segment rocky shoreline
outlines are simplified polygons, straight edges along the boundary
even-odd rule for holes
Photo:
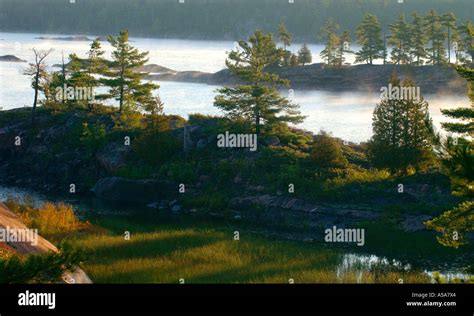
[[[82,196],[93,195],[100,199],[116,203],[126,203],[149,208],[156,211],[167,210],[173,212],[199,213],[203,216],[216,216],[262,226],[278,227],[282,225],[287,229],[298,231],[308,231],[304,238],[319,238],[317,232],[321,233],[321,227],[342,226],[349,226],[361,221],[366,222],[378,221],[385,206],[403,203],[436,203],[436,199],[445,201],[450,199],[449,187],[425,184],[406,184],[404,194],[397,193],[395,188],[379,190],[378,198],[368,205],[363,202],[353,205],[346,201],[332,202],[316,201],[295,196],[279,191],[273,192],[264,185],[255,184],[236,176],[228,179],[226,187],[218,190],[232,190],[229,198],[222,202],[222,210],[217,211],[207,208],[200,209],[189,205],[189,199],[199,199],[207,195],[205,188],[214,185],[208,174],[196,174],[197,179],[186,183],[186,195],[179,192],[180,182],[171,179],[165,175],[148,174],[140,178],[126,178],[118,174],[121,168],[142,163],[132,158],[132,148],[116,142],[109,142],[91,156],[85,152],[83,147],[75,145],[60,147],[46,144],[66,144],[74,134],[70,134],[90,115],[85,111],[74,111],[63,114],[59,119],[50,114],[40,112],[38,117],[39,125],[33,136],[30,132],[30,123],[29,119],[13,120],[0,128],[0,182],[19,187],[28,187],[51,194],[70,197],[76,199]],[[215,123],[214,119],[202,119],[197,122],[190,122],[186,128],[177,126],[171,131],[175,138],[183,139],[186,134],[188,151],[210,150],[214,152],[211,140],[216,138],[208,131]],[[424,230],[423,223],[428,217],[406,215],[401,220],[401,228],[409,232]],[[215,168],[220,161],[236,161],[240,159],[254,160],[256,154],[249,151],[238,154],[230,153],[214,159]],[[97,115],[94,120],[104,125],[107,130],[113,129],[113,122],[109,116]],[[261,146],[280,146],[280,140],[274,137]],[[29,109],[17,109],[6,112],[27,114]],[[22,146],[14,146],[15,136],[21,136]],[[74,195],[69,192],[71,183],[74,184]],[[355,189],[354,196],[359,194]]]
[[[435,93],[446,94],[458,94],[465,93],[466,81],[460,77],[453,68],[446,66],[421,66],[417,67],[401,65],[361,65],[347,66],[340,68],[329,68],[323,64],[318,63],[309,65],[294,67],[276,67],[268,70],[283,78],[290,80],[292,89],[311,90],[344,91],[380,92],[380,87],[388,83],[391,75],[395,72],[402,79],[409,79],[413,81],[420,87],[422,94],[431,94]],[[241,82],[226,69],[213,73],[194,71],[184,71],[180,72],[172,70],[158,71],[153,71],[154,65],[150,65],[146,70],[152,73],[146,79],[158,81],[172,81],[198,83],[213,85],[235,85]]]

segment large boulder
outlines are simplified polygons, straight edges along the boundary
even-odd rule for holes
[[[121,168],[126,166],[126,158],[128,154],[131,150],[130,146],[125,146],[122,144],[114,142],[115,143],[110,143],[96,153],[96,158],[100,166],[102,166],[107,172],[112,173],[117,171]]]
[[[60,251],[51,243],[38,234],[36,243],[26,241],[20,242],[13,242],[7,243],[0,240],[0,247],[8,247],[8,249],[13,251],[17,254],[22,255],[34,255],[43,254],[49,252],[56,252]],[[20,219],[18,216],[11,211],[0,201],[0,229],[4,230],[9,229],[22,230],[29,229]],[[62,279],[63,283],[84,283],[88,284],[92,282],[85,272],[77,266],[74,266],[63,272]]]
[[[128,202],[132,202],[146,204],[166,198],[168,199],[173,196],[178,192],[178,186],[168,182],[151,179],[137,180],[127,179],[119,177],[107,177],[99,180],[91,190],[98,197],[109,201]]]

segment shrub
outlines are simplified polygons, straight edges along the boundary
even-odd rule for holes
[[[56,204],[49,202],[44,203],[41,207],[35,208],[31,202],[32,201],[8,198],[5,204],[11,211],[18,215],[24,224],[29,227],[38,229],[41,234],[48,236],[73,232],[87,227],[91,224],[87,222],[81,222],[76,216],[72,207],[72,206],[62,203]]]
[[[184,201],[184,205],[189,208],[199,208],[203,209],[207,211],[212,211],[216,212],[217,211],[221,212],[227,208],[229,198],[222,193],[218,192],[206,192],[206,194],[201,194],[197,196],[192,197]]]
[[[132,144],[134,150],[140,159],[142,159],[150,165],[155,166],[163,163],[168,160],[181,151],[183,142],[172,135],[171,131],[164,131],[162,132],[146,132],[139,136]]]
[[[324,132],[319,133],[321,134],[316,135],[314,141],[311,154],[311,157],[313,161],[317,166],[319,174],[323,173],[322,172],[331,168],[344,168],[348,164],[347,160],[343,155],[341,147],[339,143],[335,139]]]
[[[197,176],[194,165],[188,162],[182,161],[177,161],[175,162],[171,162],[165,165],[160,168],[160,173],[167,176],[171,179],[178,182],[183,182],[191,183],[195,181]]]
[[[146,164],[132,164],[134,165],[129,165],[122,167],[114,173],[115,176],[122,177],[130,179],[144,179],[152,177],[155,171],[156,170],[152,167]]]
[[[52,282],[57,281],[64,271],[81,262],[83,258],[83,253],[69,244],[64,243],[59,248],[59,253],[50,252],[45,254],[24,256],[14,255],[5,260],[0,260],[0,284],[12,284],[39,283]]]
[[[82,131],[80,139],[81,143],[86,147],[89,152],[94,153],[105,144],[106,140],[106,129],[104,124],[93,124],[83,123],[82,127]]]

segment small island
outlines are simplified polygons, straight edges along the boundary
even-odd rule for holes
[[[42,37],[37,37],[34,39],[47,40],[66,41],[92,41],[94,40],[86,36],[79,35],[77,36],[73,36],[55,37],[47,37],[41,36]]]
[[[0,61],[7,62],[26,62],[28,61],[19,58],[13,55],[2,55],[4,56],[0,56]]]

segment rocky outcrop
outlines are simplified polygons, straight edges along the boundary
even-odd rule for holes
[[[44,238],[40,236],[37,236],[37,243],[33,244],[30,242],[17,242],[5,244],[16,253],[24,255],[32,255],[44,253],[51,251],[54,252],[58,252],[58,249],[54,245]],[[21,220],[2,203],[0,201],[0,229],[18,229],[27,229],[27,226],[21,222]],[[92,282],[85,272],[78,267],[73,268],[64,272],[62,276],[62,281],[65,283],[92,283]],[[0,244],[2,244],[1,240]]]
[[[114,142],[108,144],[103,148],[99,150],[96,154],[96,158],[100,166],[104,168],[107,172],[112,173],[116,172],[121,168],[126,166],[127,164],[126,160],[127,156],[131,151],[130,146],[125,146],[120,143]]]
[[[376,212],[367,210],[350,208],[343,206],[340,207],[334,206],[329,207],[308,202],[302,199],[264,194],[265,195],[248,196],[244,196],[232,198],[229,202],[229,207],[234,210],[239,212],[247,220],[263,222],[269,225],[279,225],[284,223],[285,227],[299,229],[301,228],[302,223],[306,223],[309,228],[315,228],[316,235],[323,233],[321,228],[328,228],[334,225],[343,226],[352,225],[359,221],[371,221],[376,220],[380,215]]]
[[[97,197],[107,200],[112,201],[130,202],[144,204],[149,204],[162,199],[168,199],[178,193],[178,186],[169,182],[150,179],[142,180],[134,180],[117,177],[109,177],[100,179],[91,190]]]

